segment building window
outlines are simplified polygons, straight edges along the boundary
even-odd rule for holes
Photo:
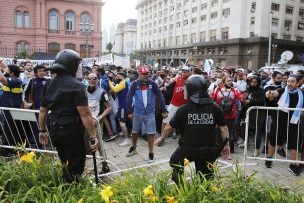
[[[176,45],[180,45],[180,36],[176,36]]]
[[[212,0],[211,3],[211,7],[215,7],[218,6],[218,0]]]
[[[285,9],[286,14],[288,14],[292,15],[293,13],[293,7],[289,6],[286,6],[286,11]]]
[[[211,19],[213,19],[217,18],[217,12],[213,12],[212,14],[211,12]]]
[[[229,39],[229,28],[222,28],[221,32],[222,30],[222,38],[223,40],[228,39]]]
[[[174,27],[174,25],[172,24],[170,24],[170,29],[171,31]]]
[[[278,26],[279,22],[279,19],[275,18],[272,18],[272,26]]]
[[[219,47],[219,51],[218,49],[219,53],[220,54],[227,54],[228,52],[228,48],[226,47]]]
[[[251,17],[251,19],[250,24],[253,25],[255,24],[255,17]]]
[[[300,17],[304,17],[304,9],[299,9],[299,15]]]
[[[197,7],[193,7],[192,9],[192,13],[196,13],[197,11]]]
[[[16,45],[16,52],[19,52],[24,51],[29,52],[30,50],[30,44],[26,42],[17,42]]]
[[[23,27],[22,20],[22,15],[21,11],[17,10],[19,11],[16,11],[16,27],[18,28],[22,28]]]
[[[206,21],[206,15],[202,15],[201,17],[201,21]]]
[[[271,8],[273,11],[279,11],[280,7],[280,4],[272,3]]]
[[[286,40],[290,40],[291,39],[291,35],[283,35],[283,39]]]
[[[192,33],[191,36],[191,43],[196,43],[196,33]]]
[[[278,34],[276,33],[271,33],[272,39],[277,39]]]
[[[298,25],[298,30],[304,30],[304,23],[299,22]]]
[[[180,12],[176,14],[177,19],[180,19],[181,13]]]
[[[250,37],[255,37],[255,33],[254,32],[250,32]]]
[[[60,44],[56,43],[49,43],[48,45],[48,49],[49,53],[58,53],[60,50]]]
[[[222,12],[223,15],[226,19],[230,14],[230,8],[226,8],[228,9],[224,9]]]
[[[58,30],[59,25],[58,24],[58,17],[59,19],[58,11],[54,10],[51,10],[49,13],[49,30]]]
[[[181,6],[181,3],[178,3],[177,6],[177,10],[180,10]]]
[[[192,24],[196,23],[197,22],[197,18],[195,17],[196,18],[192,18]]]
[[[24,17],[24,27],[26,28],[30,28],[30,16],[28,11],[26,11],[23,13]]]
[[[256,8],[256,2],[253,2],[251,5],[251,12],[254,12]]]
[[[287,31],[289,31],[292,27],[292,21],[286,20],[285,19],[284,26]]]
[[[183,44],[187,44],[188,43],[187,36],[188,35],[183,35]]]
[[[66,24],[66,28],[65,26],[66,31],[74,31],[75,17],[73,12],[72,11],[68,11],[65,16]]]
[[[81,24],[82,22],[81,27],[82,25],[81,30],[83,32],[89,32],[90,28],[90,15],[87,13],[85,12],[81,14],[80,20]]]
[[[184,5],[186,5],[189,1],[190,0],[184,0]]]
[[[205,40],[206,32],[204,31],[205,32],[200,32],[200,42],[205,42]]]
[[[210,41],[212,42],[216,41],[216,30],[210,30]]]
[[[205,10],[207,7],[207,3],[205,3],[201,5],[201,10]]]
[[[188,16],[188,12],[190,11],[186,10],[184,12],[184,17],[187,17]]]
[[[297,42],[303,42],[303,37],[297,36],[296,39]]]
[[[177,22],[176,25],[177,28],[180,27],[180,22]]]
[[[184,20],[183,23],[183,25],[188,25],[188,20]]]
[[[76,45],[71,43],[67,43],[69,44],[65,44],[64,47],[66,49],[70,49],[76,51]]]

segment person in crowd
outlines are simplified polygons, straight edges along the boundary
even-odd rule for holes
[[[82,76],[83,74],[82,82],[81,82],[83,85],[85,89],[89,86],[88,75],[91,73],[87,70],[83,71],[83,72]]]
[[[62,177],[64,182],[71,183],[74,181],[79,181],[79,178],[84,170],[86,154],[84,134],[85,127],[91,140],[90,145],[91,150],[95,151],[98,144],[98,140],[96,137],[96,131],[93,122],[92,114],[88,105],[88,99],[82,84],[76,78],[76,73],[81,60],[78,53],[72,50],[66,49],[59,52],[56,56],[53,66],[47,68],[57,73],[56,77],[46,86],[40,108],[39,119],[39,140],[42,145],[46,145],[48,142],[48,136],[46,128],[46,123],[47,117],[50,124],[50,137],[54,146],[55,146],[59,157],[63,167],[63,172]]]
[[[224,76],[221,83],[223,84],[222,86],[218,86],[215,90],[211,95],[211,97],[222,110],[224,113],[225,118],[227,126],[229,131],[230,143],[230,152],[234,154],[234,142],[232,138],[233,133],[234,121],[236,117],[237,107],[237,100],[239,100],[240,102],[241,96],[241,95],[237,89],[232,86],[232,77],[228,76]],[[228,159],[231,159],[231,156],[229,155]]]
[[[154,156],[153,148],[154,140],[154,136],[156,132],[155,113],[155,103],[154,97],[156,97],[158,101],[162,114],[163,118],[167,117],[167,113],[163,96],[160,91],[156,83],[149,79],[149,70],[146,66],[142,66],[139,70],[139,79],[133,82],[128,93],[127,98],[127,108],[128,116],[132,121],[132,145],[129,150],[126,156],[129,157],[134,155],[138,153],[136,148],[139,132],[142,128],[142,125],[144,125],[147,134],[149,151],[149,159],[148,163],[152,163],[155,161]],[[134,96],[134,101],[133,105],[134,111],[132,111],[132,104],[133,98]]]
[[[121,146],[126,146],[131,144],[129,138],[128,131],[126,123],[128,118],[126,108],[126,104],[127,96],[129,89],[128,83],[126,81],[126,74],[122,71],[117,73],[116,81],[114,81],[118,84],[114,86],[110,80],[109,79],[108,85],[109,83],[110,90],[117,94],[118,102],[118,116],[119,124],[122,130],[124,138],[124,141],[118,145]],[[110,140],[105,140],[108,141]]]
[[[290,73],[288,72],[284,72],[283,76],[282,77],[282,88],[285,88],[287,85],[287,81],[289,77]]]
[[[275,146],[282,145],[287,139],[287,147],[290,152],[290,159],[295,161],[300,150],[300,145],[302,142],[302,136],[298,132],[298,126],[300,122],[301,111],[294,111],[280,110],[278,114],[273,115],[274,119],[279,123],[274,122],[272,123],[270,135],[269,140],[270,138],[267,157],[272,159],[275,151]],[[304,103],[303,96],[303,92],[299,88],[299,77],[295,75],[290,75],[287,82],[287,87],[267,92],[266,97],[270,99],[277,98],[278,102],[277,103],[279,108],[303,108]],[[297,164],[291,163],[288,170],[295,176],[299,176],[300,172],[299,168]],[[272,161],[268,159],[265,163],[267,168],[272,168]]]
[[[271,79],[269,73],[265,71],[261,71],[260,73],[261,83],[261,87],[264,87]]]
[[[222,85],[221,83],[222,81],[223,73],[220,72],[216,74],[216,81],[210,84],[210,86],[208,88],[208,94],[211,95],[212,93],[217,87]]]
[[[170,166],[173,168],[172,179],[177,185],[182,185],[182,175],[184,171],[184,159],[188,159],[190,162],[194,161],[195,163],[196,171],[198,175],[204,175],[207,179],[212,177],[213,171],[208,166],[208,162],[213,163],[217,158],[221,152],[224,159],[228,157],[230,153],[229,144],[225,145],[222,149],[217,149],[216,144],[217,136],[216,127],[219,126],[222,140],[228,139],[228,130],[223,112],[210,98],[207,92],[208,84],[209,83],[207,79],[200,75],[192,75],[186,82],[187,93],[190,97],[190,102],[183,105],[177,110],[175,115],[165,127],[161,137],[155,141],[155,146],[162,142],[169,135],[173,128],[180,129],[181,135],[179,142],[179,147],[175,150],[170,159]]]
[[[168,118],[167,116],[164,120],[163,118],[162,130],[164,129],[165,125],[169,123],[170,119],[171,120],[178,108],[187,102],[187,95],[185,92],[184,88],[184,84],[191,74],[191,68],[187,66],[184,66],[182,69],[182,74],[178,77],[175,79],[177,80],[170,85],[174,86],[172,97],[170,104],[167,110],[168,110]],[[177,138],[176,137],[176,134],[175,131],[173,137]],[[164,143],[158,143],[161,145]]]

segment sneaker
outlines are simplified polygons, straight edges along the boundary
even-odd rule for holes
[[[154,153],[149,153],[149,157],[148,164],[154,163],[155,161],[154,157]]]
[[[172,139],[176,139],[177,137],[177,135],[174,131],[172,134]]]
[[[239,145],[243,144],[244,143],[244,139],[242,138],[238,138],[237,143]]]
[[[272,161],[268,161],[268,159],[265,163],[265,166],[268,168],[272,168]]]
[[[130,140],[127,138],[126,137],[123,141],[123,142],[120,143],[119,146],[127,146],[131,144]]]
[[[138,153],[137,149],[132,146],[131,146],[128,153],[125,155],[128,157],[130,157]]]
[[[259,155],[259,150],[257,149],[255,149],[253,155],[253,157],[258,157]]]
[[[114,134],[116,135],[109,135],[109,137],[104,140],[105,142],[109,142],[114,140],[119,134]]]
[[[293,164],[290,164],[289,167],[289,169],[288,169],[293,175],[298,176],[300,175],[300,172],[298,166]]]
[[[282,149],[278,149],[277,152],[280,156],[285,157],[286,157],[286,153],[284,149],[285,148],[280,148]]]

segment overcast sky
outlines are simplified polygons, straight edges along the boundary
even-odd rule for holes
[[[136,19],[137,17],[137,12],[135,8],[136,4],[137,4],[138,0],[103,0],[105,3],[102,10],[102,27],[105,28],[109,28],[113,23],[117,24],[121,22],[125,22],[128,19],[133,18],[131,19]]]

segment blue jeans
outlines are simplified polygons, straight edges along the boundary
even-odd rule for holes
[[[118,133],[117,132],[116,123],[115,116],[113,111],[112,110],[109,114],[109,119],[111,126],[113,135],[114,134]]]
[[[155,114],[144,114],[138,115],[140,114],[134,114],[133,118],[132,129],[132,133],[139,133],[142,129],[144,127],[146,134],[152,135],[156,134],[156,127]]]

